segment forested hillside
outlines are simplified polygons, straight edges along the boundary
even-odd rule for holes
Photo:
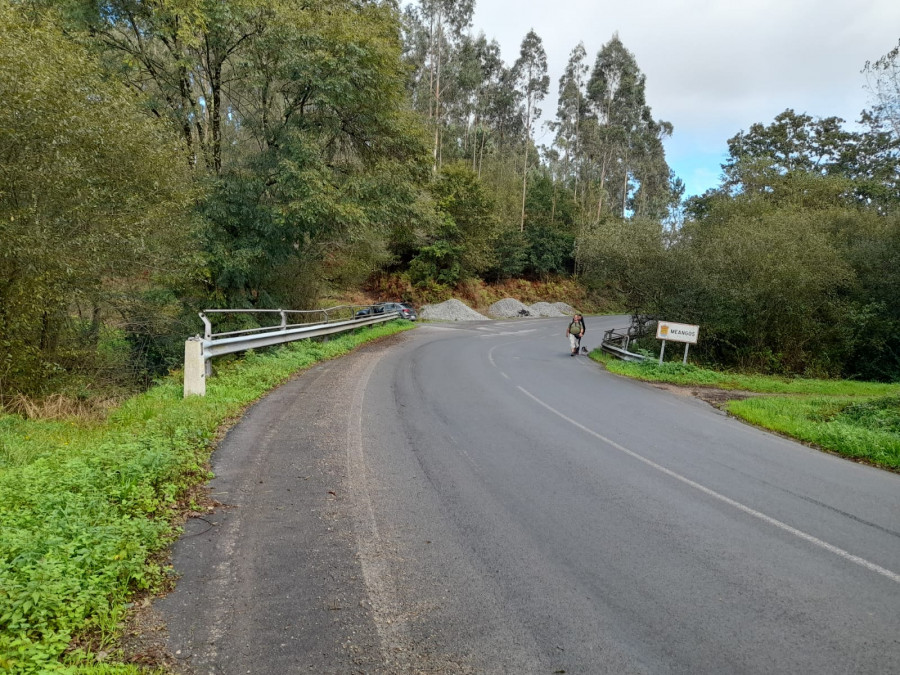
[[[196,0],[0,0],[0,401],[3,407],[54,394],[86,400],[132,391],[179,364],[184,339],[198,330],[196,311],[204,307],[307,308],[387,276],[407,299],[447,297],[463,282],[571,277],[589,291],[632,312],[703,325],[703,340],[693,354],[712,364],[771,372],[900,379],[900,56],[896,49],[864,65],[873,96],[855,131],[844,120],[787,111],[731,137],[722,184],[704,195],[683,201],[684,186],[667,165],[663,141],[678,130],[654,116],[646,95],[646,79],[633,55],[614,32],[593,54],[582,42],[573,46],[561,79],[551,83],[541,37],[530,30],[512,64],[504,62],[498,45],[472,25],[474,0],[426,0],[401,7],[390,1]],[[558,93],[556,111],[544,109],[552,87]]]

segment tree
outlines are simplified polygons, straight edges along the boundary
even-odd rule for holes
[[[541,38],[531,29],[524,38],[520,48],[520,55],[513,67],[513,71],[525,103],[523,123],[524,129],[524,148],[522,190],[520,230],[524,232],[527,179],[529,170],[528,157],[533,120],[540,117],[541,111],[537,104],[547,95],[549,84],[546,55]]]
[[[816,192],[802,196],[808,204],[815,193],[831,201],[876,205],[880,208],[890,208],[898,202],[897,186],[900,179],[900,137],[894,137],[873,114],[864,110],[862,122],[869,128],[861,132],[851,132],[844,129],[842,119],[836,117],[818,118],[789,109],[776,116],[771,124],[754,123],[747,132],[742,131],[728,140],[729,158],[723,166],[725,180],[721,188],[733,195],[753,192],[776,200],[785,194],[797,198],[802,197],[790,188],[790,177],[803,182],[803,173],[845,179],[844,191],[839,194]]]
[[[572,271],[574,261],[572,257],[573,245],[573,237],[569,234],[545,225],[531,224],[526,228],[525,233],[528,244],[525,272],[538,278],[546,280],[552,274],[564,274]]]
[[[353,242],[368,241],[374,264],[390,259],[384,244],[399,226],[414,227],[423,182],[424,138],[417,120],[406,108],[397,10],[389,3],[354,3],[341,0],[313,0],[305,4],[286,0],[238,0],[226,3],[191,0],[151,3],[115,0],[60,0],[78,9],[85,42],[96,45],[96,35],[105,59],[138,90],[150,96],[154,112],[170,121],[192,148],[190,157],[209,158],[193,163],[199,181],[212,180],[212,198],[200,207],[209,227],[206,234],[208,291],[216,302],[233,306],[313,302],[320,287],[341,275],[339,250],[349,251]]]
[[[654,120],[645,98],[645,77],[638,67],[634,55],[625,48],[617,34],[598,53],[588,84],[588,96],[591,103],[592,124],[586,139],[586,151],[597,169],[597,200],[596,221],[601,220],[605,196],[612,195],[619,215],[624,218],[630,206],[634,209],[661,202],[671,202],[668,164],[666,164],[662,140],[674,131],[670,123]],[[641,201],[636,203],[632,199],[633,191],[642,191]]]
[[[735,164],[746,159],[768,159],[771,170],[781,175],[796,171],[816,172],[825,175],[839,172],[843,158],[849,143],[853,140],[853,136],[842,128],[844,120],[834,117],[816,119],[806,114],[797,114],[790,108],[775,117],[770,125],[753,124],[747,133],[742,131],[728,140],[729,158],[723,167],[729,187],[738,188],[742,186]]]
[[[433,128],[433,170],[437,171],[440,165],[441,139],[443,114],[442,101],[446,84],[442,85],[447,55],[452,52],[462,38],[462,32],[470,26],[474,9],[474,0],[421,0],[419,8],[411,7],[406,10],[407,43],[413,40],[420,42],[426,48],[418,50],[417,79],[424,84],[427,75],[427,116]]]
[[[550,124],[556,132],[555,145],[563,151],[563,175],[573,174],[573,199],[577,202],[578,197],[579,165],[582,149],[581,144],[581,131],[587,111],[586,104],[586,86],[589,67],[585,62],[587,54],[583,43],[579,43],[572,51],[564,73],[560,78],[556,122]]]
[[[490,126],[492,99],[500,94],[500,85],[504,78],[504,65],[500,55],[499,43],[495,40],[487,42],[482,33],[475,43],[478,64],[480,69],[480,77],[475,95],[474,109],[472,154],[473,168],[480,176],[485,147],[490,131]]]
[[[119,61],[114,67],[130,85],[146,97],[154,114],[171,121],[181,134],[191,164],[220,174],[223,166],[222,151],[233,139],[226,135],[226,129],[235,112],[227,90],[239,75],[247,49],[263,33],[275,14],[275,3],[261,3],[254,0],[236,0],[226,3],[183,0],[161,3],[138,2],[131,0],[42,0],[44,5],[60,7],[72,21],[73,28],[87,28],[90,34],[84,42],[94,46],[99,42],[106,54]]]
[[[13,392],[44,394],[53,382],[89,368],[94,361],[105,321],[114,309],[121,308],[165,275],[169,283],[184,274],[195,253],[189,208],[195,195],[181,147],[166,125],[148,116],[142,100],[116,81],[106,77],[99,63],[42,16],[26,18],[6,1],[0,2],[0,215],[0,402]]]
[[[892,130],[895,139],[900,139],[900,41],[898,45],[875,61],[866,63],[863,72],[867,77],[869,89],[874,99],[874,103],[870,112],[870,116]]]
[[[435,233],[414,260],[411,269],[414,280],[420,282],[434,281],[451,285],[459,280],[483,274],[497,263],[494,248],[499,228],[494,212],[494,204],[478,177],[465,163],[460,162],[442,167],[432,187],[432,192],[441,221]]]

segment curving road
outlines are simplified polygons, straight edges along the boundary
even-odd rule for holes
[[[848,462],[744,425],[702,402],[611,375],[585,357],[569,358],[563,318],[427,326],[309,371],[267,397],[229,434],[215,455],[213,495],[229,507],[190,523],[174,557],[182,578],[173,594],[156,604],[169,624],[169,647],[187,673],[900,673],[900,476]],[[624,325],[621,317],[589,318],[585,345],[596,346],[605,328]]]

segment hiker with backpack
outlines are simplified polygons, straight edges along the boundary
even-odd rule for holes
[[[580,350],[581,346],[581,340],[585,333],[586,329],[582,314],[576,313],[567,328],[566,335],[568,336],[571,348],[571,356],[576,356]]]

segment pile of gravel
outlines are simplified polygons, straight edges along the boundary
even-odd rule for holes
[[[543,317],[562,317],[566,315],[560,309],[557,305],[545,302],[538,302],[529,306],[528,309],[532,316]],[[556,303],[561,305],[565,305],[565,303]]]
[[[420,308],[418,314],[418,318],[426,320],[457,321],[464,321],[487,320],[487,317],[475,311],[457,299],[451,299],[444,302],[433,305],[426,305]]]
[[[489,307],[488,312],[491,316],[498,318],[510,318],[530,316],[532,315],[528,307],[518,300],[511,298],[506,298],[496,302]]]
[[[566,303],[562,302],[557,302],[552,304],[561,312],[565,315],[573,315],[578,311]]]

